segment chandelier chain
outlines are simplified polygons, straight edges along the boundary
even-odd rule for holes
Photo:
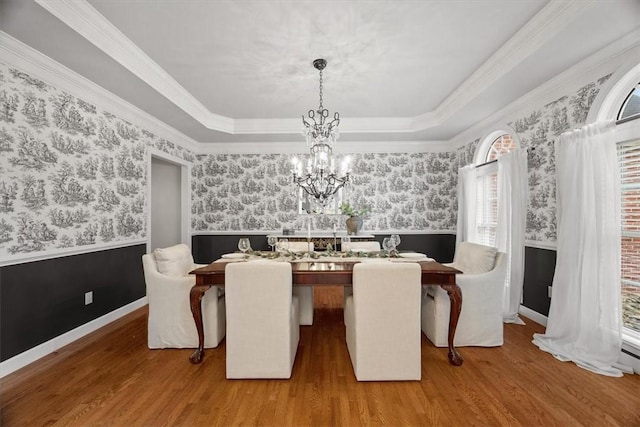
[[[319,72],[319,107],[318,112],[321,113],[323,109],[323,72],[321,69]]]

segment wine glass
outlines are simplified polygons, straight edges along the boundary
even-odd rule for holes
[[[268,245],[271,246],[272,251],[276,250],[274,248],[277,242],[277,237],[275,236],[268,236],[267,239]]]
[[[394,248],[393,242],[391,238],[389,237],[385,237],[383,240],[383,249],[387,252],[390,257],[391,253],[391,252]]]
[[[400,237],[398,234],[394,234],[390,236],[393,242],[394,249],[398,247],[401,241]]]
[[[244,255],[250,248],[251,250],[250,240],[247,238],[241,238],[238,243],[238,247],[243,253]]]

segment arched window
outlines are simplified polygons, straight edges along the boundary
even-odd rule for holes
[[[516,148],[516,143],[513,137],[509,134],[502,133],[496,137],[494,133],[488,137],[489,145],[483,143],[479,148],[480,152],[477,158],[481,159],[481,163],[477,166],[477,172],[478,180],[476,192],[476,227],[477,239],[479,243],[491,246],[495,246],[496,242],[496,238],[498,214],[498,205],[497,160],[500,155],[510,152]]]
[[[633,118],[637,116],[640,117],[640,82],[628,95],[624,101],[618,113],[617,120],[627,120]]]
[[[516,148],[516,144],[511,135],[507,134],[503,134],[495,139],[491,144],[487,152],[485,161],[488,162],[496,160],[501,155],[510,152]]]
[[[623,322],[623,326],[627,334],[635,334],[636,338],[640,338],[640,138],[625,138],[617,143],[617,147],[621,180],[621,291]],[[625,123],[640,118],[640,85],[636,85],[627,96],[622,104],[618,113],[619,126],[624,126],[631,123]]]
[[[592,105],[587,122],[599,122],[613,119],[617,120],[616,133],[621,182],[621,288],[623,327],[623,349],[640,357],[640,292],[640,218],[638,214],[640,191],[640,173],[637,168],[640,163],[640,83],[640,64],[635,58],[622,65],[610,80],[608,91],[601,91]]]

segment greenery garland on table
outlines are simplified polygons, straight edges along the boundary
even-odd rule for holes
[[[327,250],[319,252],[311,251],[299,252],[295,252],[287,250],[277,251],[269,251],[247,250],[247,254],[267,259],[276,259],[281,257],[285,257],[294,260],[306,258],[315,259],[330,258],[399,258],[398,252],[394,250],[390,251],[384,251],[386,250],[365,252],[354,250],[356,251],[351,250],[344,252],[333,250],[332,246],[327,244]]]

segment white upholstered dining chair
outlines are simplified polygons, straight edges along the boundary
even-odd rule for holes
[[[456,282],[461,289],[462,299],[462,307],[454,339],[454,345],[458,347],[469,346],[491,347],[503,345],[503,319],[502,310],[504,294],[504,286],[507,270],[507,255],[491,247],[463,241],[457,248],[453,263],[445,264],[464,272],[456,275]],[[438,286],[427,286],[423,288],[422,303],[422,330],[430,341],[437,347],[448,347],[450,300],[447,292]]]
[[[380,243],[376,241],[352,241],[348,242],[341,243],[341,252],[356,251],[360,250],[371,251],[380,251],[381,249]],[[343,286],[343,308],[346,302],[346,297],[353,294],[353,288],[350,286]]]
[[[299,327],[298,298],[292,293],[292,271],[290,263],[267,261],[229,263],[225,269],[225,288],[227,303],[226,376],[230,379],[249,378],[290,378],[299,342]]]
[[[293,292],[299,299],[300,311],[299,309],[300,317],[300,325],[313,325],[314,309],[314,289],[310,286],[305,286],[303,287],[294,287]],[[314,252],[314,242],[276,242],[276,249],[284,248],[292,252]]]
[[[194,263],[189,246],[182,244],[169,247],[156,249],[153,253],[143,255],[142,260],[149,308],[148,321],[148,347],[152,349],[165,348],[198,348],[198,335],[190,307],[190,290],[195,284],[195,276],[187,274],[192,270],[202,266]],[[225,299],[223,290],[218,287],[211,287],[202,298],[202,314],[205,337],[204,346],[208,348],[217,347],[225,335]]]
[[[286,249],[292,252],[310,252],[314,251],[314,242],[304,242],[290,241],[286,242],[278,241],[276,244],[276,250]]]
[[[341,243],[341,250],[342,252],[362,250],[371,251],[380,251],[381,249],[380,243],[376,241],[353,241]]]
[[[421,346],[420,313],[421,267],[416,263],[373,262],[355,264],[353,270],[353,294],[346,297],[344,312],[347,345],[355,375],[358,381],[408,380],[421,380]]]

